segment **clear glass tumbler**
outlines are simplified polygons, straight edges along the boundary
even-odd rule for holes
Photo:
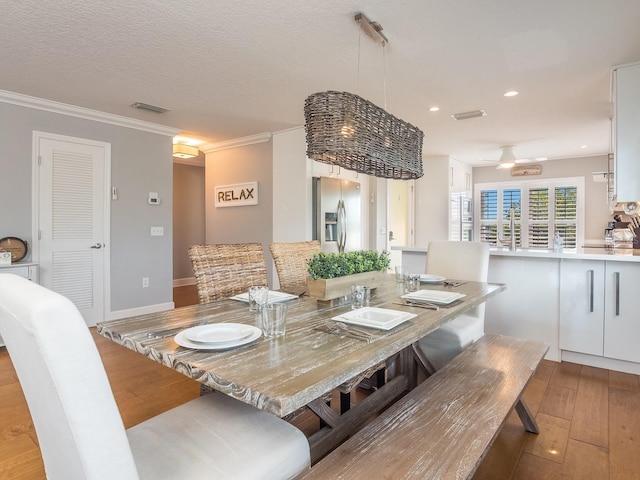
[[[269,291],[267,286],[251,286],[248,291],[249,305],[250,311],[255,312],[260,311],[264,305],[268,303],[268,295]]]
[[[262,309],[262,328],[264,337],[268,338],[284,336],[286,332],[286,322],[288,309],[288,305],[284,303],[265,304]]]

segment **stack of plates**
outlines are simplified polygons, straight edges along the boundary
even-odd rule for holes
[[[442,276],[429,274],[420,274],[420,281],[424,283],[440,283],[442,282],[447,278]]]
[[[371,307],[363,307],[332,318],[334,320],[366,327],[384,330],[390,330],[403,322],[416,316],[416,314],[401,311]]]
[[[261,336],[261,330],[254,326],[234,323],[220,323],[193,327],[182,331],[175,336],[176,343],[181,346],[194,349],[209,350],[223,350],[233,348],[247,344],[257,339]]]
[[[274,303],[283,302],[295,299],[299,296],[291,294],[278,291],[272,291],[270,290],[268,294],[268,303]],[[248,294],[249,293],[246,292],[230,297],[232,299],[237,300],[248,303],[249,301]]]
[[[458,300],[466,296],[465,294],[455,292],[435,290],[418,290],[418,291],[409,293],[402,296],[401,298],[415,302],[422,302],[442,305],[446,305]]]

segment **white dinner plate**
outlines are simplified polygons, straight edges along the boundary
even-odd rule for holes
[[[465,294],[454,292],[435,290],[418,290],[418,291],[402,295],[401,298],[419,302],[425,302],[444,305],[449,304],[466,296]]]
[[[437,275],[425,274],[420,274],[420,281],[424,283],[440,283],[447,279],[445,277]]]
[[[185,337],[186,330],[179,333],[174,337],[175,342],[179,345],[183,347],[200,350],[225,350],[242,346],[250,343],[258,339],[263,334],[259,328],[253,326],[243,325],[253,332],[249,335],[239,340],[215,343],[204,343],[194,342]]]
[[[296,295],[278,291],[272,291],[270,290],[268,294],[268,303],[274,303],[283,302],[294,299],[299,297]],[[248,303],[249,302],[248,291],[240,294],[230,297],[232,299],[237,300]]]
[[[367,327],[385,330],[389,330],[406,321],[416,316],[416,314],[402,311],[387,309],[372,307],[364,307],[340,315],[332,318],[334,320]]]
[[[233,323],[218,323],[214,324],[202,325],[190,328],[184,331],[184,337],[193,342],[201,343],[214,344],[232,342],[236,342],[254,333],[254,331],[248,325]]]

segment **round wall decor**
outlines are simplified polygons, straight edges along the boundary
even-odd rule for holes
[[[4,250],[5,251],[11,252],[12,263],[20,261],[25,258],[28,252],[28,246],[27,242],[17,237],[8,236],[0,239],[0,251]]]

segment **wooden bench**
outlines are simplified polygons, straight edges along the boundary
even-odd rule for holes
[[[538,433],[538,428],[521,395],[549,347],[540,342],[495,335],[485,335],[380,415],[315,465],[303,478],[338,479],[392,478],[457,479],[470,478],[478,467],[514,406],[527,431]]]

